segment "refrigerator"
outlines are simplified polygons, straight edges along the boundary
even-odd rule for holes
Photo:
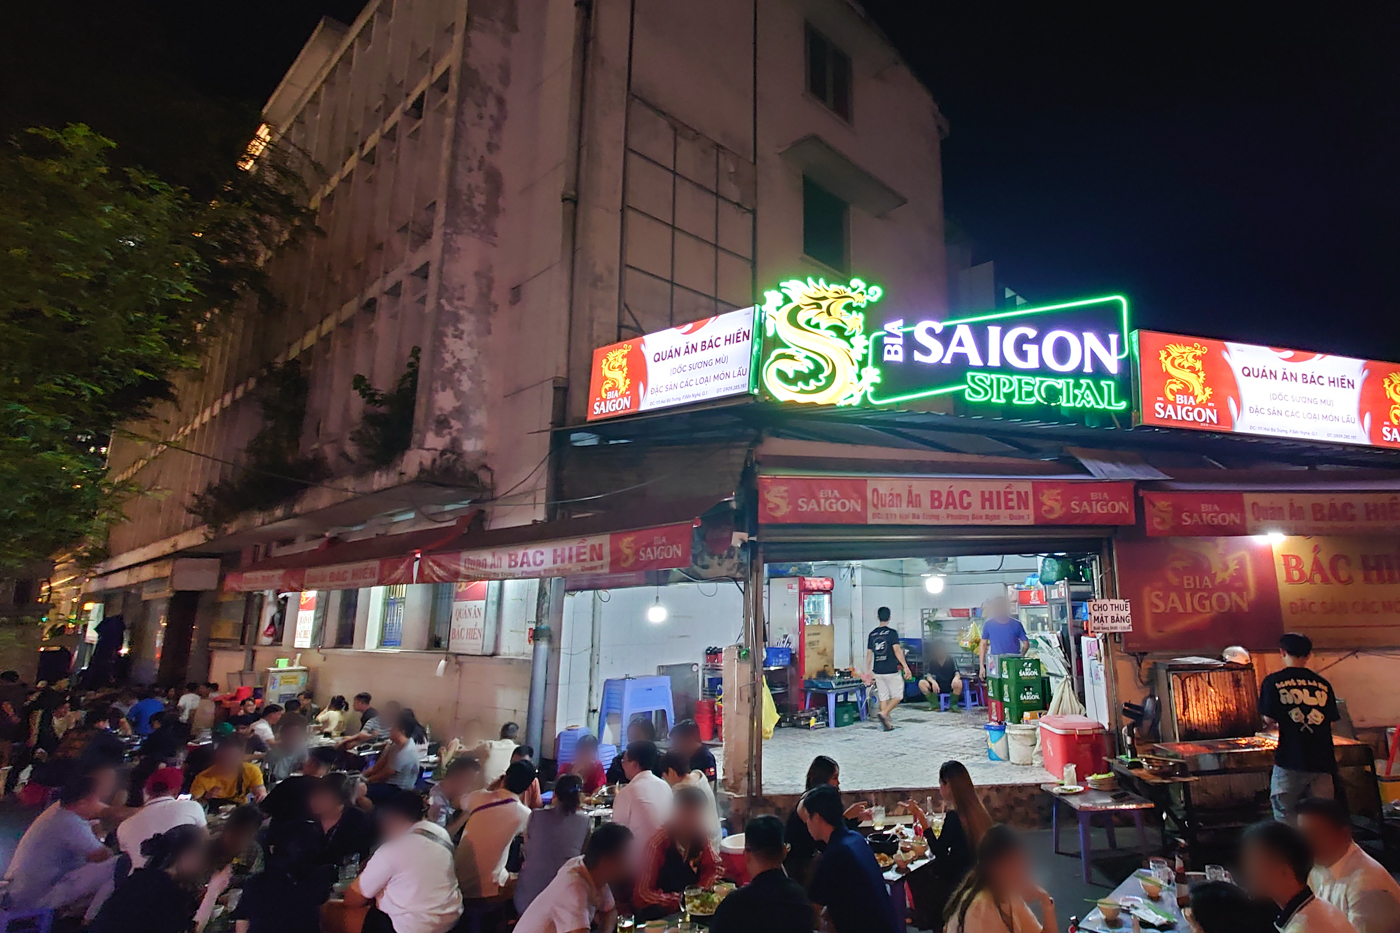
[[[824,577],[800,577],[798,583],[799,669],[804,680],[816,678],[822,671],[834,672],[834,626],[832,618],[832,597],[835,579]]]

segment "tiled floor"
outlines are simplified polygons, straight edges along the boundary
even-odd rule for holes
[[[764,745],[763,786],[765,794],[800,793],[804,788],[805,773],[813,757],[821,753],[833,757],[840,764],[842,790],[849,791],[936,787],[938,767],[949,758],[964,762],[975,785],[1040,783],[1052,779],[1043,768],[988,760],[984,710],[932,713],[925,704],[904,703],[894,711],[895,730],[886,734],[875,720],[837,729],[804,730],[779,727]]]

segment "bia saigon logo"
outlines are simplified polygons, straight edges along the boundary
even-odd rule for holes
[[[791,504],[789,500],[789,490],[787,486],[777,485],[769,485],[764,490],[764,501],[767,514],[775,518],[787,515],[791,510]]]
[[[1052,521],[1063,515],[1065,511],[1063,500],[1063,490],[1057,487],[1046,487],[1040,492],[1039,501],[1041,512],[1041,517],[1047,521]]]
[[[865,315],[857,310],[880,300],[882,289],[854,278],[845,286],[810,278],[805,281],[795,279],[781,283],[780,290],[766,290],[762,312],[766,336],[779,342],[763,366],[762,381],[774,398],[783,402],[846,406],[858,404],[880,376],[878,369],[868,365],[870,339],[865,332]]]
[[[1155,413],[1158,418],[1207,424],[1219,424],[1219,412],[1212,400],[1215,391],[1207,384],[1204,359],[1209,348],[1198,342],[1193,344],[1175,343],[1168,344],[1159,351],[1158,359],[1165,378],[1162,391],[1163,398],[1155,403]]]
[[[1400,371],[1389,373],[1381,384],[1389,403],[1388,419],[1392,425],[1400,426]]]

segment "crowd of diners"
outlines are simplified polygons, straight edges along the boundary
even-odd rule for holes
[[[9,671],[0,675],[0,746],[22,802],[36,811],[0,882],[0,909],[49,911],[94,933],[293,933],[361,929],[368,933],[579,933],[679,915],[688,889],[713,887],[725,874],[717,846],[726,828],[743,831],[747,883],[723,899],[709,925],[717,933],[897,933],[908,925],[957,933],[1053,933],[1061,929],[1054,901],[1039,884],[1022,836],[991,819],[962,763],[948,760],[939,768],[940,815],[911,800],[900,803],[928,842],[932,862],[909,876],[910,913],[900,916],[861,824],[871,816],[868,802],[842,797],[838,762],[818,755],[808,770],[805,792],[788,815],[753,815],[742,827],[722,824],[715,794],[716,763],[693,721],[675,724],[663,749],[646,718],[628,724],[624,749],[605,768],[596,736],[580,735],[570,761],[543,785],[532,748],[518,743],[519,726],[506,722],[492,740],[447,746],[434,773],[425,774],[428,734],[412,710],[389,701],[376,709],[369,694],[330,697],[322,708],[309,691],[282,705],[219,695],[212,684],[190,684],[184,692],[67,693],[62,684],[29,688]],[[1347,813],[1333,800],[1313,797],[1296,804],[1296,824],[1260,823],[1242,837],[1241,887],[1217,881],[1192,888],[1190,922],[1197,933],[1387,933],[1400,930],[1400,885],[1352,841]],[[588,799],[607,785],[616,786],[608,815],[595,812]]]

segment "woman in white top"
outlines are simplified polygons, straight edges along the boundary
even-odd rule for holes
[[[330,700],[326,709],[322,710],[315,718],[315,722],[323,734],[338,738],[343,735],[350,715],[349,710],[349,705],[344,696],[335,694]]]
[[[950,899],[945,924],[946,933],[1058,933],[1053,898],[1033,881],[1029,856],[1015,833],[1005,825],[997,824],[987,830],[978,847],[976,864]],[[1028,899],[1038,904],[1042,917],[1038,920],[1027,904]]]

